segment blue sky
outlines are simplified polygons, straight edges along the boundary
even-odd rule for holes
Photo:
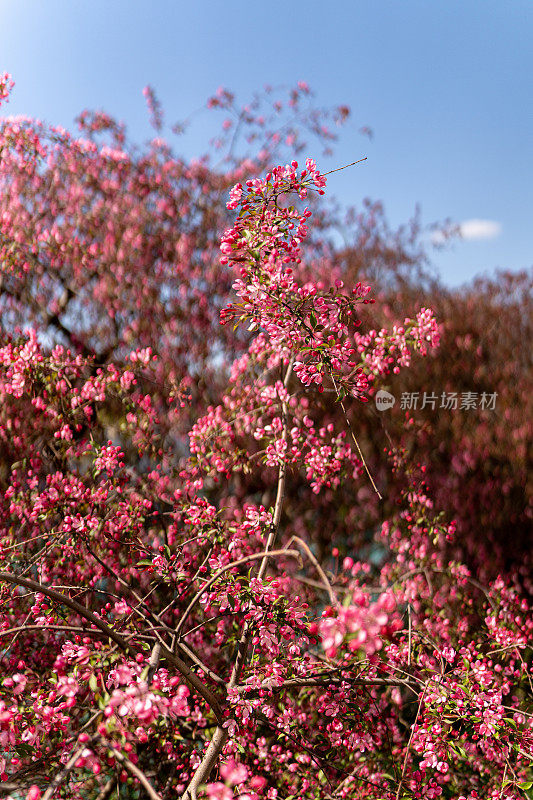
[[[189,115],[223,84],[244,101],[265,84],[291,84],[303,79],[311,85],[319,105],[349,104],[353,121],[343,131],[333,160],[316,159],[324,171],[367,155],[368,162],[330,177],[327,190],[345,204],[358,204],[364,196],[383,201],[391,224],[406,222],[419,203],[424,224],[449,218],[462,225],[465,239],[446,251],[435,253],[433,260],[445,282],[454,286],[497,267],[517,270],[532,265],[533,153],[533,3],[529,0],[369,0],[271,0],[267,3],[237,0],[151,0],[0,0],[0,71],[12,72],[17,87],[2,113],[32,115],[69,128],[82,108],[103,108],[127,123],[133,138],[141,142],[151,135],[141,88],[153,84],[171,123]],[[201,123],[194,128],[196,139],[175,142],[189,156],[203,152],[204,132]],[[371,142],[356,132],[366,124],[375,134]]]

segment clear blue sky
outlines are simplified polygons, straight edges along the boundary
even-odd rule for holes
[[[419,202],[425,224],[449,217],[463,225],[466,238],[450,251],[435,254],[434,261],[446,283],[455,285],[496,267],[518,270],[533,263],[533,2],[529,0],[289,0],[192,0],[0,0],[0,71],[10,71],[17,84],[4,114],[26,114],[68,127],[82,108],[103,108],[126,122],[134,139],[141,141],[151,136],[141,88],[152,83],[162,101],[169,123],[186,117],[222,84],[244,99],[265,84],[291,84],[304,79],[314,88],[318,105],[349,104],[353,121],[345,128],[333,161],[317,160],[324,171],[366,155],[368,162],[330,177],[329,188],[344,204],[357,204],[364,196],[382,200],[392,224],[406,222]],[[372,127],[375,138],[371,142],[356,133],[363,124]],[[187,155],[203,152],[197,141],[183,142]]]

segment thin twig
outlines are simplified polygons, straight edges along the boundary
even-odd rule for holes
[[[288,548],[293,540],[298,543],[302,548],[310,559],[322,580],[323,586],[327,592],[332,605],[337,605],[337,599],[334,593],[330,582],[320,564],[305,541],[296,535],[292,535],[287,545]]]
[[[179,642],[178,647],[207,675],[215,682],[223,686],[226,686],[226,682],[203,662],[196,651],[193,646],[184,642]]]
[[[113,790],[116,779],[112,776],[106,783],[102,789],[97,796],[95,800],[108,800]]]
[[[339,168],[337,168],[325,173],[320,173],[324,176],[325,176],[338,172],[362,162],[366,161],[368,157],[365,157],[350,163]]]
[[[70,773],[87,745],[85,744],[76,750],[64,767],[54,778],[42,797],[42,800],[51,800],[55,791]]]
[[[105,745],[113,754],[117,761],[118,761],[134,776],[139,780],[146,792],[150,800],[162,800],[161,795],[155,790],[143,771],[135,765],[121,752],[104,739],[101,739]]]
[[[377,487],[372,477],[361,449],[356,437],[349,419],[342,399],[332,372],[329,372],[330,376],[337,394],[344,417],[352,438],[356,446],[361,461],[369,479],[379,499],[382,500],[382,496]]]
[[[421,711],[423,698],[427,688],[427,683],[424,687],[418,703],[417,713],[412,727],[407,745],[400,778],[396,795],[396,800],[399,800],[402,787],[407,767],[407,763],[411,744],[416,728],[419,716]]]
[[[156,642],[153,647],[151,653],[147,669],[146,680],[147,684],[150,685],[154,676],[154,675],[158,668],[161,654],[161,644],[158,642]]]
[[[370,677],[364,678],[357,678],[337,677],[329,676],[291,679],[286,680],[279,684],[267,681],[263,682],[257,689],[250,689],[250,686],[244,684],[236,687],[236,691],[243,692],[252,696],[257,692],[265,690],[275,693],[282,691],[289,688],[302,688],[335,685],[345,683],[355,686],[391,686],[396,687],[403,686],[409,689],[415,694],[419,693],[410,682],[401,679],[375,678]]]
[[[282,458],[279,465],[277,491],[273,517],[265,548],[265,552],[261,561],[257,576],[258,581],[262,581],[267,568],[269,556],[274,554],[272,550],[279,528],[285,493],[287,465]],[[233,687],[239,682],[248,649],[251,636],[251,626],[246,624],[237,651],[237,655],[228,686]],[[288,424],[288,406],[286,400],[282,400],[282,418],[283,422],[282,441],[286,443]],[[284,388],[287,389],[291,378],[294,361],[294,356],[290,357],[283,383]]]

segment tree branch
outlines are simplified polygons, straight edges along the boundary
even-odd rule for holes
[[[228,731],[219,725],[216,730],[205,754],[201,762],[181,799],[182,800],[196,800],[198,787],[207,780],[223,749],[228,737]],[[286,475],[286,463],[282,460],[279,467],[277,493],[273,518],[264,553],[254,555],[261,560],[258,575],[258,580],[262,580],[266,571],[269,557],[279,554],[288,554],[292,552],[288,550],[276,551],[272,550],[279,527],[285,491]],[[240,640],[236,658],[228,686],[233,687],[238,683],[245,662],[251,636],[251,626],[246,624]],[[288,408],[286,402],[282,400],[283,430],[283,439],[286,441]],[[294,358],[291,357],[284,380],[284,385],[286,389],[291,377]],[[250,555],[246,560],[254,560]],[[206,585],[201,592],[205,591]]]
[[[300,545],[307,555],[315,567],[322,581],[324,588],[327,592],[332,606],[337,604],[337,599],[334,593],[330,582],[321,566],[309,547],[303,539],[293,534],[286,546],[289,547],[293,541]]]
[[[88,743],[76,749],[74,753],[61,771],[55,776],[42,797],[42,800],[51,800],[55,791],[72,770],[75,766],[76,762],[86,747]]]
[[[134,776],[139,780],[146,792],[150,800],[162,800],[161,795],[155,790],[143,771],[135,765],[122,753],[104,739],[101,739],[105,745],[113,754],[116,759],[120,763]]]
[[[135,658],[138,652],[129,642],[105,623],[98,617],[79,603],[68,596],[52,588],[35,581],[8,573],[0,572],[0,580],[11,584],[23,586],[35,592],[39,592],[60,603],[70,608],[78,614],[88,620],[108,638],[112,640],[121,650]],[[219,723],[222,723],[224,718],[219,701],[213,693],[191,670],[186,663],[165,646],[161,644],[161,652],[167,661],[177,668],[178,670],[189,683],[203,698],[213,711]]]

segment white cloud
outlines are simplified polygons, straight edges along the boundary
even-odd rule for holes
[[[474,240],[491,239],[499,236],[502,230],[502,226],[498,221],[479,219],[469,219],[459,224],[459,230],[463,239],[468,240]]]

